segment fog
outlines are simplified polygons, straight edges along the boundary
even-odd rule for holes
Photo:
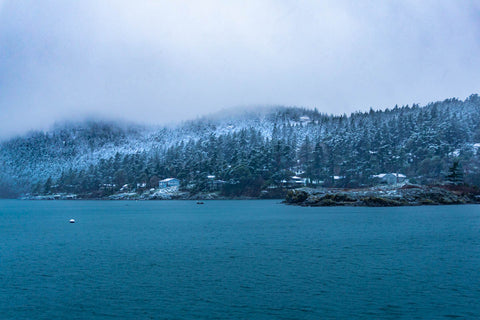
[[[480,90],[480,5],[470,1],[215,1],[91,0],[73,1],[0,0],[0,137],[7,137],[33,129],[43,129],[55,122],[94,116],[155,124],[169,124],[232,107],[267,105],[301,106],[329,113],[348,113],[358,110],[376,109],[415,103],[423,104],[452,97],[464,98]]]

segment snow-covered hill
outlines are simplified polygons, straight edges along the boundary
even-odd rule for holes
[[[2,142],[0,146],[0,194],[7,195],[29,191],[50,179],[54,184],[67,172],[80,176],[97,174],[95,184],[112,183],[118,170],[129,170],[128,182],[173,175],[179,175],[191,182],[205,172],[227,179],[233,179],[232,167],[246,166],[250,175],[261,177],[264,182],[278,180],[279,175],[289,175],[285,171],[301,173],[305,178],[323,180],[334,175],[348,178],[352,184],[364,184],[372,174],[383,172],[403,172],[418,179],[440,178],[454,159],[462,159],[464,171],[475,181],[478,170],[478,146],[480,142],[480,98],[475,94],[463,101],[451,99],[421,107],[416,105],[363,113],[359,112],[348,116],[328,116],[315,110],[281,107],[255,108],[226,111],[183,123],[172,127],[160,126],[156,127],[103,121],[88,121],[58,125],[46,132],[34,132]],[[128,169],[136,160],[135,169]]]

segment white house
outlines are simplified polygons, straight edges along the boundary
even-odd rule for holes
[[[159,188],[175,187],[176,186],[178,187],[180,184],[180,180],[176,178],[169,178],[159,181]]]
[[[282,180],[281,182],[283,186],[283,187],[290,188],[294,188],[306,186],[307,180],[306,178],[302,178],[298,176],[292,176],[288,181],[286,180]]]
[[[374,175],[371,177],[380,179],[381,182],[389,184],[393,184],[400,183],[405,181],[406,177],[404,174],[398,173],[383,173],[375,175]]]

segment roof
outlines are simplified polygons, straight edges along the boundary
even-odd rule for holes
[[[380,174],[374,175],[371,177],[383,178],[388,175],[392,175],[396,177],[402,178],[406,178],[406,175],[399,173],[382,173]]]

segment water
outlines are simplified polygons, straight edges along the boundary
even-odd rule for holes
[[[0,319],[336,319],[405,319],[480,318],[480,205],[396,208],[304,208],[281,205],[276,201],[207,201],[202,205],[187,201],[111,202],[103,201],[26,201],[2,200],[0,206]],[[70,218],[76,218],[76,224],[68,224]]]

